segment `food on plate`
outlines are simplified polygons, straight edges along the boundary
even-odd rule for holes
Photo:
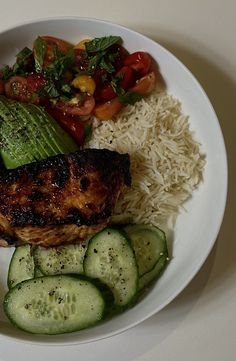
[[[28,279],[34,278],[35,274],[35,266],[34,259],[33,259],[30,245],[27,244],[20,247],[16,247],[16,248],[12,256],[8,272],[8,287],[9,289],[21,282]]]
[[[47,248],[40,246],[35,247],[31,253],[31,257],[33,258],[36,269],[40,270],[42,276],[43,275],[70,274],[74,273],[79,274],[83,274],[83,262],[85,254],[87,247],[87,241],[81,241],[81,242],[74,244],[63,245],[55,247],[47,247]]]
[[[132,179],[132,187],[124,191],[123,195],[118,201],[113,215],[114,222],[123,223],[131,222],[137,224],[142,223],[151,224],[164,229],[167,232],[173,228],[177,216],[183,207],[183,203],[192,196],[193,191],[197,188],[203,178],[203,173],[205,162],[205,156],[201,153],[200,145],[195,139],[191,130],[188,117],[183,113],[180,101],[167,93],[164,88],[157,88],[150,96],[133,105],[129,105],[114,118],[101,123],[98,119],[93,122],[93,129],[91,137],[85,146],[89,148],[105,148],[129,154]]]
[[[27,280],[13,287],[7,294],[4,301],[4,309],[6,314],[13,324],[22,329],[31,333],[50,334],[56,334],[76,331],[94,325],[102,319],[104,314],[106,305],[105,300],[100,290],[93,284],[92,280],[86,280],[82,278],[66,275],[59,275],[57,276],[48,276]]]
[[[12,169],[22,165],[30,163],[37,160],[41,160],[53,155],[70,153],[79,149],[78,145],[74,141],[59,125],[42,107],[38,107],[33,104],[27,104],[8,99],[4,96],[0,96],[0,154],[5,167],[8,169]]]
[[[25,47],[16,55],[16,63],[11,67],[7,65],[0,70],[0,93],[10,99],[39,106],[44,106],[47,112],[72,136],[79,146],[83,145],[89,123],[87,119],[95,114],[101,120],[109,119],[118,113],[125,105],[134,103],[155,89],[156,81],[156,75],[153,70],[154,66],[152,58],[148,53],[141,51],[130,54],[122,45],[122,38],[113,35],[91,39],[84,39],[75,46],[63,40],[50,36],[40,36],[35,39],[32,49]]]
[[[15,169],[2,171],[0,175],[0,229],[1,245],[5,246],[25,243],[38,244],[46,246],[70,243],[94,233],[104,228],[109,221],[118,198],[124,186],[130,186],[131,180],[129,169],[129,155],[106,150],[86,149],[65,155],[59,155],[25,165]]]
[[[123,39],[113,35],[100,38],[84,39],[74,46],[66,41],[50,36],[40,36],[34,41],[32,50],[26,47],[16,55],[16,63],[11,67],[5,66],[0,72],[0,116],[1,136],[0,149],[5,168],[0,171],[0,245],[5,246],[13,245],[17,246],[10,263],[8,274],[8,292],[5,297],[4,308],[6,315],[18,327],[31,333],[54,334],[76,331],[96,324],[102,320],[135,304],[144,290],[157,280],[167,266],[169,258],[166,233],[172,227],[183,203],[190,197],[202,178],[205,160],[190,129],[188,119],[182,111],[180,102],[167,93],[160,82],[157,67],[149,54],[144,51],[137,51],[131,54],[121,45]]]
[[[76,331],[96,323],[133,305],[137,300],[141,290],[155,280],[166,267],[168,256],[165,234],[158,228],[145,225],[129,225],[122,229],[108,227],[93,236],[83,245],[69,245],[52,248],[45,248],[38,246],[30,253],[29,245],[19,246],[13,255],[10,266],[8,276],[9,292],[5,295],[4,306],[5,312],[8,317],[17,327],[33,333],[50,334],[55,334]],[[42,274],[35,274],[38,266]],[[97,304],[103,305],[103,313]],[[155,256],[149,261],[153,251]],[[95,318],[96,310],[99,315]],[[65,273],[70,276],[61,275]]]

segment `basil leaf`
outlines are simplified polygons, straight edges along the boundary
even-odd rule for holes
[[[37,93],[39,96],[45,96],[47,95],[54,98],[59,96],[60,95],[55,85],[52,81],[50,81],[41,88],[40,89]]]
[[[109,73],[113,73],[115,70],[115,69],[111,63],[105,61],[104,57],[103,57],[100,62],[100,67],[104,69]]]
[[[109,57],[109,60],[113,65],[119,56],[119,53],[117,52],[115,53],[113,53],[109,54],[108,59]]]
[[[73,49],[70,49],[65,55],[63,54],[57,53],[57,59],[51,64],[49,64],[45,70],[45,72],[46,76],[50,78],[51,77],[55,78],[56,80],[60,80],[60,78],[68,67],[69,67],[73,64],[74,58],[74,53]]]
[[[123,93],[123,92],[118,94],[118,97],[121,102],[126,105],[129,104],[133,104],[139,101],[143,98],[143,96],[137,93],[128,91]]]
[[[96,69],[100,62],[104,54],[103,53],[99,53],[94,56],[90,58],[89,59],[88,67],[87,72],[88,74],[92,75]]]
[[[16,56],[17,61],[15,62],[20,65],[24,65],[26,61],[27,61],[30,56],[32,56],[32,50],[31,50],[27,47],[26,47],[22,49]]]
[[[68,84],[63,84],[61,88],[61,90],[65,93],[70,93],[71,91],[71,86]]]
[[[2,76],[1,74],[1,79],[6,80],[8,80],[13,74],[14,76],[14,73],[12,69],[13,68],[11,68],[7,65],[5,66],[1,69]]]
[[[34,45],[34,52],[35,64],[35,68],[36,72],[42,72],[42,71],[44,60],[45,55],[46,51],[46,42],[40,37],[39,37],[35,40]]]
[[[106,36],[108,37],[95,38],[89,42],[88,41],[85,45],[85,48],[87,53],[104,51],[105,50],[111,46],[117,43],[121,42],[121,40],[122,40],[120,36]]]

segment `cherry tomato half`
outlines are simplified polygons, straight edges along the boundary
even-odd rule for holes
[[[75,102],[68,102],[60,101],[55,104],[55,108],[65,114],[75,116],[84,116],[89,115],[91,114],[93,110],[95,105],[95,101],[93,96],[87,96],[82,100],[80,102],[80,95],[78,94],[77,96],[78,100],[77,104],[75,98]]]
[[[115,75],[115,77],[123,76],[122,77],[122,79],[118,82],[118,86],[125,90],[129,88],[133,83],[135,78],[134,79],[133,69],[127,66],[123,66]],[[102,100],[110,100],[116,97],[116,94],[111,84],[109,83],[105,85],[104,85],[102,89],[100,90],[99,95]]]
[[[59,110],[55,108],[49,107],[51,108],[47,108],[47,112],[54,118],[67,133],[71,135],[78,145],[82,146],[84,141],[85,135],[84,126],[82,122],[81,122],[73,116],[66,114]]]
[[[41,36],[41,38],[45,41],[46,45],[46,51],[45,53],[43,66],[45,67],[54,62],[55,60],[55,55],[54,51],[55,47],[59,47],[57,48],[64,54],[66,54],[71,47],[72,49],[72,45],[69,43],[65,41],[55,37],[49,36]],[[33,46],[33,52],[35,55],[35,43]]]
[[[27,82],[28,90],[32,92],[36,92],[41,88],[47,83],[47,81],[43,75],[39,73],[33,73],[35,74],[30,74],[27,78]]]
[[[99,119],[102,120],[106,120],[110,119],[115,115],[122,109],[123,105],[119,100],[117,96],[116,98],[101,104],[95,106],[94,111],[95,116]]]
[[[24,102],[38,103],[39,102],[39,98],[33,94],[33,93],[30,89],[29,91],[28,85],[27,78],[20,76],[12,76],[5,84],[5,92],[7,97],[13,99]]]
[[[150,69],[152,61],[150,55],[145,52],[138,51],[138,52],[133,53],[126,57],[126,58],[124,61],[124,65],[129,66],[134,70],[140,74],[142,76],[146,75]]]
[[[130,90],[133,92],[135,92],[142,95],[148,94],[154,90],[156,83],[156,77],[154,72],[151,72],[148,74],[136,81],[136,83]]]

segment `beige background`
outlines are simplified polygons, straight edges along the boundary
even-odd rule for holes
[[[144,361],[236,361],[236,243],[235,228],[236,198],[235,194],[236,174],[235,158],[236,154],[236,11],[236,0],[165,0],[161,1],[155,0],[121,0],[117,1],[99,0],[94,1],[68,0],[64,1],[54,0],[20,0],[0,1],[0,31],[22,21],[56,15],[75,15],[99,18],[116,22],[141,32],[159,42],[171,51],[189,68],[204,87],[218,115],[225,139],[228,154],[229,172],[229,190],[227,206],[224,219],[216,245],[207,261],[196,277],[177,299],[161,312],[128,332],[110,339],[86,345],[63,348],[31,346],[0,341],[0,361],[22,360],[39,361],[81,360]]]

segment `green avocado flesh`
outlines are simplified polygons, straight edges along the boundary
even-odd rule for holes
[[[10,100],[3,96],[0,96],[0,151],[3,162],[7,169],[12,169],[25,164],[59,154],[65,154],[76,151],[80,148],[74,141],[44,109],[43,107],[38,106],[31,104],[22,103],[12,100]]]

